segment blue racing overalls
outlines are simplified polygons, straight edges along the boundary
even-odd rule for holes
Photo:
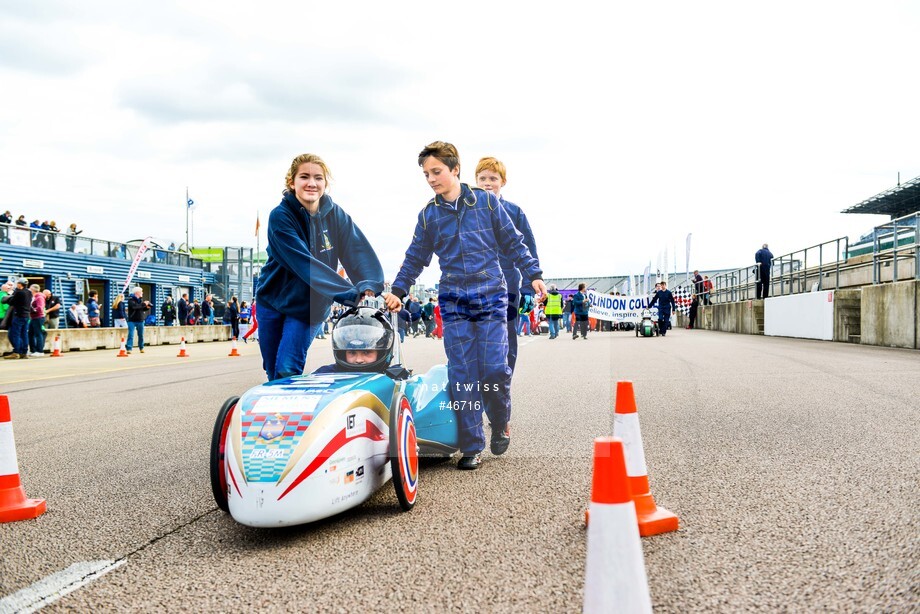
[[[450,394],[458,420],[460,449],[464,454],[480,452],[486,447],[481,414],[486,410],[494,429],[502,429],[510,419],[510,392],[511,370],[508,366],[508,291],[499,262],[500,253],[509,255],[515,267],[523,271],[529,280],[543,279],[537,259],[532,256],[505,209],[491,193],[461,183],[461,194],[455,206],[436,195],[420,213],[415,231],[401,268],[392,285],[392,293],[403,299],[435,253],[439,259],[441,274],[438,300],[443,321],[445,348],[448,360],[448,379]]]
[[[529,283],[522,289],[522,275],[514,265],[514,261],[509,255],[502,251],[499,255],[502,272],[505,278],[508,291],[508,313],[507,317],[508,339],[508,365],[513,374],[515,368],[518,350],[517,334],[519,319],[518,309],[521,293],[533,293]],[[518,205],[499,197],[500,202],[509,216],[516,229],[522,234],[524,242],[533,257],[539,262],[534,236],[527,217]]]

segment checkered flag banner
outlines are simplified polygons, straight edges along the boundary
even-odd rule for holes
[[[676,311],[684,315],[688,315],[691,302],[691,298],[693,293],[691,289],[678,286],[672,293],[674,297],[676,305]]]

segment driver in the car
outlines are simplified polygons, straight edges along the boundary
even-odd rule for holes
[[[347,372],[384,372],[390,365],[393,355],[395,336],[392,326],[384,313],[371,307],[359,306],[349,310],[333,325],[332,342],[335,363],[317,368],[312,374]]]

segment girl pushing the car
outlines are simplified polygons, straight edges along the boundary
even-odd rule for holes
[[[281,203],[269,214],[267,261],[261,272],[257,294],[260,343],[264,369],[270,381],[303,373],[308,349],[321,328],[333,302],[353,305],[368,288],[376,295],[383,290],[383,270],[376,253],[352,218],[326,194],[330,176],[326,163],[316,154],[303,154],[294,158],[287,172]],[[337,262],[342,263],[349,278],[357,281],[352,284],[337,273]]]

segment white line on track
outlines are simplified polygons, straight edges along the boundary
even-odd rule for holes
[[[156,363],[148,363],[123,367],[118,367],[106,368],[90,371],[77,371],[58,373],[54,375],[42,377],[28,377],[24,379],[8,381],[4,383],[11,384],[66,378],[72,377],[103,374],[164,366],[182,366],[193,363],[200,362],[208,362],[223,359],[219,356],[217,357],[210,357],[189,359],[181,363],[176,363],[175,361]]]
[[[523,347],[539,340],[544,337],[541,335],[527,335],[525,336],[519,336],[518,347]]]
[[[70,593],[88,584],[106,573],[115,569],[126,563],[126,559],[120,559],[116,561],[110,560],[87,561],[73,564],[66,569],[50,575],[43,579],[0,600],[0,614],[17,613],[24,614],[34,612]]]

